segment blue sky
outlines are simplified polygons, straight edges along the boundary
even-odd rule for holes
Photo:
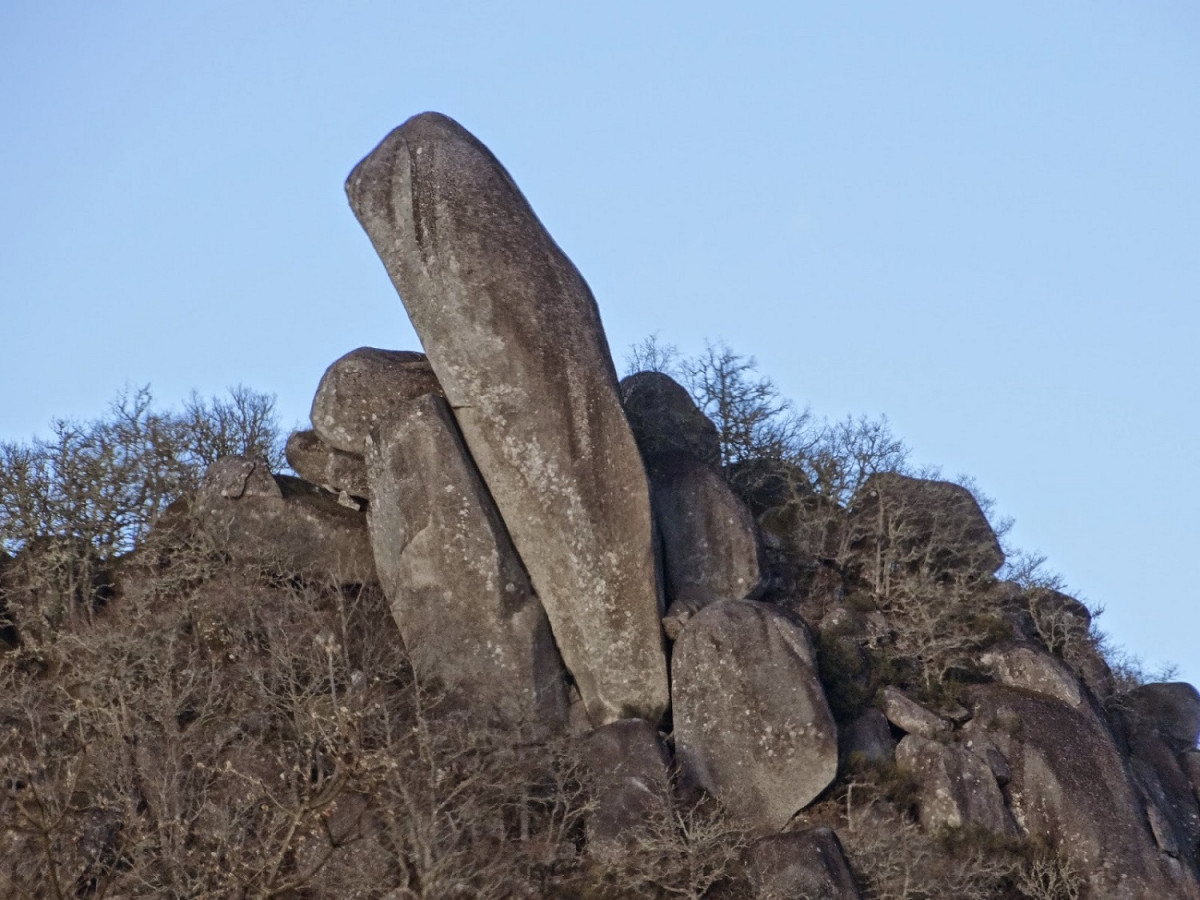
[[[1174,661],[1188,680],[1200,683],[1200,600],[1190,568],[1200,557],[1200,482],[1195,474],[1200,426],[1200,311],[1200,8],[1191,2],[923,3],[504,3],[60,2],[0,3],[0,286],[5,338],[0,356],[0,439],[28,439],[54,416],[96,416],[123,385],[150,383],[164,405],[239,383],[276,394],[285,424],[302,422],[324,366],[354,346],[418,347],[396,295],[343,198],[344,176],[394,125],[427,108],[453,115],[494,150],[594,289],[619,366],[626,346],[653,332],[691,353],[713,338],[753,356],[789,397],[820,415],[885,414],[920,462],[971,475],[1015,521],[1014,542],[1045,554],[1078,595],[1107,609],[1101,624],[1152,667]]]

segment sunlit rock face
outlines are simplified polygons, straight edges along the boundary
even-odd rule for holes
[[[804,625],[770,604],[740,600],[720,601],[705,607],[688,621],[674,647],[672,669],[677,760],[685,776],[717,797],[723,805],[755,831],[764,834],[781,830],[791,817],[827,787],[836,774],[838,758],[837,730],[816,671],[816,656]]]
[[[556,640],[595,725],[630,716],[658,722],[668,705],[667,673],[659,619],[648,488],[640,456],[620,403],[617,380],[595,302],[583,278],[550,237],[504,168],[478,140],[446,116],[425,112],[395,130],[353,170],[346,185],[351,206],[372,241],[404,303],[465,439],[549,616]]]
[[[362,456],[369,432],[411,399],[428,394],[442,395],[441,388],[425,355],[417,352],[361,347],[344,355],[330,365],[322,377],[315,395],[310,416],[315,433],[328,446],[336,450]]]

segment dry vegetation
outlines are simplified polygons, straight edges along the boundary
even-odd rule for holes
[[[571,740],[495,730],[466,717],[413,675],[384,599],[376,587],[305,582],[270,562],[236,566],[218,543],[179,524],[155,528],[171,501],[194,488],[205,466],[223,452],[267,456],[278,468],[280,443],[268,398],[238,388],[228,400],[192,400],[182,414],[159,413],[144,390],[119,399],[106,418],[89,423],[56,422],[51,440],[0,445],[0,547],[0,628],[0,894],[22,897],[664,898],[753,896],[740,863],[748,838],[712,801],[663,792],[617,854],[588,852],[588,818],[599,798],[581,748]],[[878,420],[820,423],[792,409],[746,359],[719,347],[685,362],[651,341],[634,351],[637,367],[676,368],[718,426],[731,481],[753,507],[767,491],[776,511],[763,520],[779,567],[802,572],[774,592],[815,624],[834,607],[849,613],[816,632],[823,678],[840,718],[860,710],[881,683],[899,683],[934,702],[948,700],[947,687],[975,677],[978,650],[1009,634],[1012,618],[979,612],[980,579],[946,575],[943,553],[973,548],[960,534],[919,543],[892,532],[868,565],[847,518],[850,502],[874,474],[912,472],[904,445]],[[881,898],[993,898],[1074,900],[1080,880],[1045,848],[965,834],[927,834],[916,825],[910,784],[889,767],[853,767],[796,823],[834,827],[867,896]],[[1040,560],[1009,554],[1014,606],[1049,650],[1081,670],[1098,660],[1103,638],[1060,603],[1044,602],[1062,586],[1041,574]]]

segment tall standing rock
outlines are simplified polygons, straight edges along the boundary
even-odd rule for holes
[[[461,428],[466,444],[491,492],[549,616],[556,639],[595,725],[630,716],[658,721],[668,705],[667,673],[659,621],[648,490],[640,456],[620,404],[616,377],[594,299],[580,274],[549,236],[505,169],[478,140],[446,116],[425,112],[395,130],[353,170],[346,185],[351,206],[372,241],[402,299]]]
[[[566,677],[545,616],[483,484],[468,458],[445,400],[430,394],[403,405],[367,439],[366,459],[371,501],[367,517],[379,576],[417,673],[436,677],[456,699],[488,716],[509,724],[534,723],[554,729],[566,722]]]

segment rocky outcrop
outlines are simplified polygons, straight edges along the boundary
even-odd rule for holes
[[[881,691],[880,698],[882,710],[888,721],[902,731],[930,739],[949,734],[953,724],[948,720],[918,703],[894,687],[887,686]]]
[[[922,827],[932,831],[944,828],[969,828],[981,830],[1002,837],[1015,836],[1017,831],[993,772],[986,762],[964,748],[927,739],[912,733],[901,741],[896,749],[896,764],[916,778],[920,785],[917,803]]]
[[[372,500],[367,516],[380,579],[417,673],[433,678],[459,701],[485,716],[505,723],[560,727],[566,719],[566,676],[545,616],[488,493],[466,453],[445,400],[428,394],[393,410],[392,419],[378,427],[368,440],[366,460]]]
[[[235,560],[262,564],[286,572],[335,583],[374,583],[375,567],[363,513],[339,504],[335,495],[301,479],[271,474],[265,462],[238,456],[226,456],[217,460],[208,470],[192,504],[191,515],[207,535]]]
[[[859,490],[851,505],[851,546],[859,551],[866,576],[880,588],[898,572],[943,577],[950,575],[987,576],[995,572],[1004,562],[1004,556],[996,536],[974,497],[966,488],[954,483],[914,478],[894,473],[872,475]]]
[[[372,428],[389,418],[393,411],[411,399],[428,394],[442,395],[441,388],[427,359],[422,353],[361,347],[348,353],[331,364],[321,379],[312,405],[311,419],[315,433],[332,449],[359,455],[363,454],[366,439]]]
[[[1128,741],[1131,766],[1155,840],[1161,850],[1194,870],[1200,853],[1200,805],[1187,768],[1189,753],[1194,753],[1200,730],[1200,695],[1192,685],[1183,683],[1153,683],[1135,688],[1122,699],[1119,718]]]
[[[1136,726],[1143,730],[1153,730],[1178,753],[1194,748],[1200,738],[1200,692],[1190,684],[1180,682],[1147,684],[1136,688],[1127,695],[1125,703],[1136,719]]]
[[[1063,664],[1038,647],[1029,644],[1005,643],[988,649],[980,655],[980,662],[998,683],[1012,687],[1017,687],[1058,699],[1072,707],[1080,707],[1085,701],[1079,679]]]
[[[626,377],[620,383],[622,403],[636,442],[644,459],[649,463],[660,457],[685,455],[717,469],[721,463],[720,443],[717,428],[701,411],[685,388],[665,373],[654,371],[643,371]]]
[[[360,453],[354,454],[336,449],[323,442],[314,430],[295,432],[289,436],[285,449],[286,461],[302,479],[322,486],[337,494],[344,494],[365,499],[368,495],[365,464]]]
[[[739,600],[751,595],[759,585],[760,573],[757,531],[749,512],[716,471],[691,457],[676,454],[672,457],[661,457],[651,471],[652,504],[661,539],[667,608],[668,636],[675,638],[688,617],[711,602],[728,599]]]
[[[674,647],[672,664],[677,761],[686,777],[716,796],[726,808],[760,834],[778,831],[835,778],[838,756],[836,727],[816,673],[816,659],[806,627],[777,607],[745,600],[711,603],[688,621]]]
[[[401,297],[457,419],[467,445],[493,497],[550,618],[558,645],[596,726],[627,716],[658,721],[668,705],[667,677],[658,612],[649,499],[641,458],[620,403],[615,375],[596,305],[584,280],[546,232],[504,168],[480,142],[449,118],[429,112],[413,118],[387,136],[352,172],[346,185],[351,206],[373,243]]]
[[[1196,863],[1196,856],[1200,848],[1200,811],[1189,777],[1183,769],[1180,759],[1166,741],[1152,731],[1132,733],[1130,744],[1130,760],[1135,782],[1145,803],[1151,829],[1159,848],[1172,857],[1181,858],[1193,867]]]
[[[819,495],[802,493],[765,508],[759,515],[759,523],[765,534],[772,535],[786,548],[791,556],[804,560],[836,559],[842,556],[847,533],[848,513],[834,501]]]
[[[1088,707],[1073,708],[1056,699],[997,685],[985,685],[975,689],[975,719],[1011,765],[1011,779],[1007,787],[1010,809],[1023,832],[1050,842],[1087,881],[1094,896],[1122,900],[1151,897],[1199,897],[1194,876],[1179,872],[1178,879],[1153,839],[1143,803],[1139,801],[1124,762],[1107,731]]]

